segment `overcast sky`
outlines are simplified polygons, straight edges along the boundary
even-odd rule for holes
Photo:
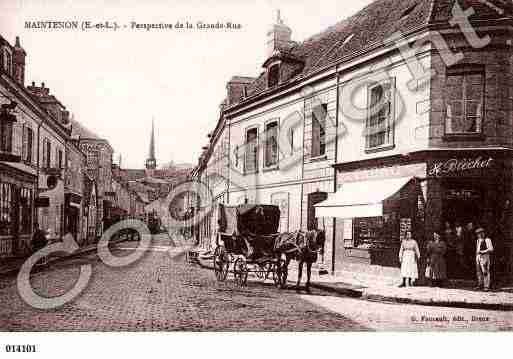
[[[275,0],[253,1],[227,0],[145,0],[0,0],[0,33],[14,45],[14,37],[18,34],[27,53],[26,84],[44,82],[51,91],[84,125],[109,141],[114,148],[116,161],[120,152],[123,157],[123,167],[143,167],[148,154],[148,146],[152,117],[155,117],[157,162],[161,164],[170,161],[196,163],[202,147],[207,143],[207,133],[213,129],[218,117],[219,105],[226,93],[226,82],[234,75],[257,76],[261,71],[265,56],[266,33],[275,18],[276,9],[280,9],[285,23],[291,27],[293,40],[302,41],[354,13],[372,0],[339,0],[309,1]],[[199,21],[210,23],[231,21],[242,25],[242,29],[233,31],[192,30],[154,30],[150,31],[122,29],[116,31],[98,30],[83,32],[79,30],[37,30],[24,28],[25,21],[43,21],[47,20],[116,21],[120,24],[155,22],[173,23],[189,21],[195,25]]]

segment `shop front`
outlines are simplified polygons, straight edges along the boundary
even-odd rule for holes
[[[31,250],[30,245],[31,237],[33,230],[34,204],[34,197],[36,180],[35,171],[30,167],[24,164],[17,162],[6,162],[0,161],[0,257],[8,257],[28,254]]]
[[[496,277],[503,277],[508,272],[511,231],[511,162],[508,151],[493,150],[483,151],[424,151],[378,159],[334,165],[337,170],[337,192],[329,196],[327,200],[316,205],[316,217],[335,218],[334,254],[332,268],[334,272],[346,270],[389,276],[399,276],[399,266],[398,253],[402,239],[410,231],[419,244],[421,251],[420,273],[423,273],[424,261],[427,242],[432,238],[434,230],[439,230],[449,249],[446,256],[450,279],[473,279],[475,275],[475,247],[475,229],[479,226],[485,227],[496,245],[495,264]]]

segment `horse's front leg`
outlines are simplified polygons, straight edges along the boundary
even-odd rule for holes
[[[288,275],[288,269],[291,259],[290,257],[286,256],[285,259],[285,261],[282,268],[281,267],[282,282],[281,287],[282,289],[286,288],[286,284]]]
[[[305,287],[305,290],[308,292],[310,292],[310,282],[311,274],[312,262],[308,262],[306,263],[307,275],[307,279]]]
[[[296,289],[298,292],[300,289],[300,284],[302,276],[303,264],[304,262],[301,260],[300,259],[298,266],[298,276],[297,280]]]

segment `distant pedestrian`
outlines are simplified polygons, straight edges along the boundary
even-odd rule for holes
[[[486,291],[490,290],[491,282],[491,277],[490,273],[491,267],[491,255],[494,250],[493,246],[492,241],[489,237],[487,237],[484,229],[480,227],[481,228],[476,229],[477,238],[476,251],[476,268],[478,284],[478,288]]]
[[[445,242],[441,240],[440,232],[434,230],[433,235],[433,239],[428,242],[427,247],[428,264],[429,268],[429,278],[431,281],[431,285],[434,286],[441,287],[447,278],[447,272],[446,261],[445,257],[447,250],[447,246]]]
[[[411,232],[406,232],[406,238],[402,241],[399,253],[399,260],[401,263],[401,268],[402,284],[398,287],[405,287],[408,281],[408,286],[412,286],[414,281],[418,279],[418,262],[420,258],[420,252],[418,244],[416,240],[412,238]]]

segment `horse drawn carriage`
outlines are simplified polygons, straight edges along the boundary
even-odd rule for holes
[[[310,282],[311,264],[317,260],[317,252],[323,248],[325,239],[324,231],[298,231],[291,233],[279,233],[280,210],[278,206],[270,205],[251,205],[247,204],[236,206],[219,206],[218,233],[216,239],[216,246],[213,257],[214,272],[218,281],[225,281],[230,271],[231,271],[237,284],[243,286],[247,284],[248,275],[253,275],[262,280],[272,279],[277,286],[283,288],[286,284],[289,264],[292,258],[298,260],[299,264],[298,287],[300,282],[303,263],[307,263],[307,290]]]
[[[250,205],[228,206],[219,205],[218,231],[213,259],[214,271],[218,281],[225,281],[230,271],[231,271],[237,284],[244,286],[250,273],[263,280],[272,279],[276,285],[283,285],[286,277],[285,272],[284,261],[276,252],[274,247],[276,239],[279,235],[278,231],[280,212],[278,206],[268,205]]]

